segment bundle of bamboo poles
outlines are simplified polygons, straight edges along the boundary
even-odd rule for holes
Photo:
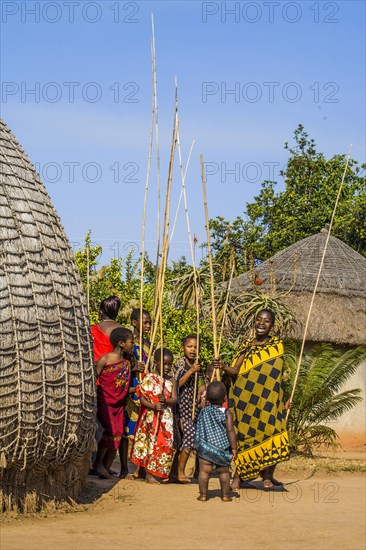
[[[178,86],[175,82],[174,117],[168,175],[165,196],[165,206],[162,232],[160,225],[160,165],[157,92],[155,38],[153,16],[152,19],[152,37],[151,46],[152,68],[152,100],[150,137],[144,200],[142,231],[142,249],[140,284],[140,351],[143,346],[142,324],[145,250],[145,239],[147,204],[154,137],[154,128],[157,159],[158,199],[156,272],[154,302],[152,320],[152,327],[150,347],[144,373],[148,371],[158,334],[161,349],[163,349],[163,327],[162,310],[166,269],[170,245],[172,241],[181,201],[184,200],[184,207],[193,273],[195,298],[197,345],[197,360],[199,355],[200,327],[199,292],[197,278],[197,269],[195,263],[195,243],[192,239],[189,217],[185,181],[188,167],[193,147],[193,142],[190,150],[185,171],[183,168],[179,130],[178,101]],[[217,340],[217,329],[215,299],[215,293],[207,200],[206,186],[204,176],[203,156],[201,154],[200,158],[205,217],[205,222],[208,246],[208,256],[210,268],[210,273],[213,331],[213,350],[215,358],[218,357],[222,339],[222,330],[221,333],[219,346]],[[181,183],[181,190],[172,230],[169,237],[171,203],[174,161],[176,149],[178,149]],[[163,379],[163,357],[161,357],[161,376]],[[195,408],[196,392],[195,392],[193,409]],[[219,371],[217,377],[220,378]],[[197,373],[195,377],[197,383]]]

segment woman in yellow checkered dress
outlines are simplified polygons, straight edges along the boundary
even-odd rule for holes
[[[233,414],[238,443],[238,456],[235,462],[236,470],[232,485],[233,491],[240,487],[240,480],[255,479],[260,474],[263,480],[263,487],[267,490],[280,483],[274,479],[274,471],[277,463],[289,459],[288,438],[286,427],[286,410],[290,403],[284,404],[283,399],[282,381],[283,371],[283,356],[284,350],[282,341],[278,338],[270,335],[275,319],[274,313],[270,310],[264,309],[257,314],[255,321],[256,336],[252,340],[248,340],[235,358],[232,367],[220,366],[224,371],[236,378],[232,386],[229,397],[229,406]]]

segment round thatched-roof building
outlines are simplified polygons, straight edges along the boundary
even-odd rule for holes
[[[327,250],[308,329],[307,340],[313,342],[328,342],[344,345],[353,345],[366,344],[366,259],[339,239],[330,236]],[[270,259],[262,263],[255,271],[261,282],[260,289],[270,291],[271,281],[275,282],[276,293],[289,293],[283,298],[299,321],[289,336],[302,340],[304,328],[313,290],[314,289],[327,236],[327,229],[322,229],[319,233],[301,240],[276,254]],[[234,294],[253,287],[253,283],[249,273],[245,273],[232,280],[232,290]]]
[[[95,430],[95,388],[91,338],[85,297],[73,255],[59,218],[39,177],[26,155],[5,124],[0,120],[0,308],[1,312],[0,323],[0,465],[1,487],[5,500],[19,503],[30,492],[61,498],[77,495],[88,471]]]

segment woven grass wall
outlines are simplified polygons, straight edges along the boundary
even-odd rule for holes
[[[85,297],[70,247],[59,218],[43,185],[29,160],[5,124],[0,120],[0,357],[0,467],[1,489],[4,501],[9,507],[14,503],[19,505],[29,492],[36,491],[39,496],[61,498],[76,497],[85,479],[89,466],[95,426],[95,390],[91,340]]]

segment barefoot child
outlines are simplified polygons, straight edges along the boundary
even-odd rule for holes
[[[101,478],[110,478],[109,470],[113,462],[123,434],[124,418],[124,407],[130,384],[131,374],[131,368],[129,360],[124,357],[132,352],[133,346],[133,333],[128,329],[122,327],[113,329],[110,335],[110,340],[113,347],[112,351],[100,357],[96,364],[96,368],[98,380],[97,393],[97,417],[104,430],[102,437],[98,445],[98,449],[94,468]]]
[[[132,309],[130,318],[133,328],[133,332],[135,344],[133,348],[133,354],[131,358],[132,369],[130,391],[126,401],[125,412],[125,422],[124,435],[121,441],[119,452],[121,465],[120,478],[128,477],[132,479],[139,477],[139,469],[136,470],[133,476],[129,474],[128,469],[127,457],[134,438],[137,420],[139,415],[140,407],[140,402],[136,393],[136,389],[139,383],[139,377],[144,371],[144,366],[147,360],[150,346],[150,342],[147,338],[151,327],[151,317],[148,311],[142,310],[142,333],[143,337],[142,346],[142,354],[140,351],[140,308]]]
[[[200,409],[198,392],[200,377],[200,367],[197,360],[197,335],[189,335],[183,339],[183,350],[184,356],[177,360],[173,368],[173,372],[174,376],[177,380],[179,391],[178,404],[180,424],[182,433],[182,443],[178,458],[178,481],[182,483],[188,483],[192,480],[185,475],[185,468],[194,443],[195,423]],[[194,395],[196,395],[195,407],[193,411]]]
[[[208,405],[201,410],[197,422],[194,445],[197,450],[199,458],[199,501],[206,501],[208,498],[208,486],[210,475],[214,466],[219,476],[221,491],[221,499],[225,502],[231,501],[230,492],[230,475],[229,468],[231,460],[236,458],[237,454],[237,444],[235,432],[233,425],[233,417],[231,412],[222,406],[226,398],[226,389],[223,383],[218,381],[211,382],[207,389],[207,397]]]
[[[177,387],[176,380],[169,374],[171,370],[174,356],[170,350],[164,348],[156,351],[154,355],[154,361],[156,372],[147,374],[137,389],[137,394],[140,398],[141,406],[136,428],[134,441],[131,453],[131,461],[137,465],[146,469],[146,483],[158,483],[157,477],[161,480],[168,479],[174,457],[173,438],[173,414],[172,407],[177,401]],[[160,375],[162,354],[163,356],[163,380]]]

